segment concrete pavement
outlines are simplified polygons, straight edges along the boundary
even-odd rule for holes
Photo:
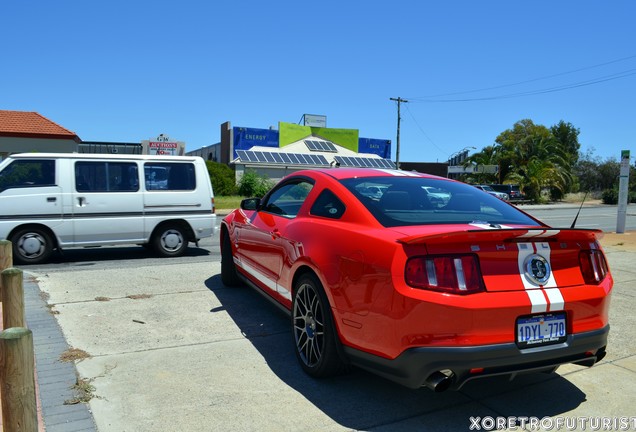
[[[69,346],[84,350],[92,356],[76,363],[78,373],[95,387],[93,399],[88,404],[98,431],[301,431],[309,430],[334,431],[365,430],[381,431],[422,430],[432,431],[469,430],[471,417],[523,416],[543,418],[593,416],[636,417],[636,347],[636,265],[636,233],[606,235],[602,240],[615,280],[610,316],[611,330],[607,357],[592,369],[567,365],[552,375],[539,374],[522,376],[511,382],[499,377],[469,383],[461,391],[436,394],[426,389],[411,391],[360,370],[331,380],[316,381],[303,374],[294,357],[288,318],[249,288],[225,288],[220,281],[218,261],[187,266],[140,267],[134,273],[122,274],[116,270],[86,270],[32,275],[47,299],[39,299],[53,310]],[[54,430],[90,430],[74,426]],[[36,343],[36,354],[47,351]],[[50,416],[43,412],[47,430]],[[46,388],[40,383],[43,399]]]

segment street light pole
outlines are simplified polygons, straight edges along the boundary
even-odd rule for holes
[[[396,166],[398,170],[400,167],[399,157],[400,151],[400,119],[401,121],[400,112],[400,105],[402,102],[406,103],[409,101],[399,97],[397,98],[391,98],[389,99],[397,102],[397,126],[396,149]]]

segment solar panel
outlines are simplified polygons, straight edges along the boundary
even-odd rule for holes
[[[276,163],[283,163],[283,160],[280,154],[278,153],[272,153],[272,155]]]
[[[335,156],[334,159],[340,166],[347,167],[365,167],[378,168],[395,169],[395,165],[392,161],[388,159],[370,158],[356,157],[342,156]]]
[[[243,150],[237,150],[236,152],[241,162],[246,163],[260,163],[272,165],[296,165],[319,166],[328,166],[330,165],[324,155],[293,153],[259,151]]]
[[[394,162],[389,159],[381,159],[380,162],[381,160],[384,164],[384,168],[385,167],[389,169],[396,169],[396,166]]]
[[[309,140],[304,140],[304,142],[310,151],[317,151],[330,152],[337,153],[337,149],[333,143],[329,141]]]
[[[260,163],[272,165],[299,165],[322,166],[331,166],[324,155],[296,153],[271,152],[263,151],[239,150],[235,150],[241,162],[246,163]]]

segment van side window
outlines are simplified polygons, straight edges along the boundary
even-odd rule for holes
[[[128,162],[75,162],[75,182],[76,190],[80,192],[135,192],[139,190],[139,182],[137,164]]]
[[[53,186],[55,185],[55,160],[48,160],[31,159],[27,160],[17,160],[13,162],[5,169],[0,174],[0,192],[10,188]]]
[[[144,174],[146,190],[181,191],[190,191],[195,190],[196,186],[195,165],[191,163],[170,163],[172,162],[160,163],[153,162],[144,164]]]

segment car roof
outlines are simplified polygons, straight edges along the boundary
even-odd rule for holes
[[[451,181],[449,179],[428,174],[421,173],[414,171],[393,170],[387,169],[363,168],[327,168],[323,169],[297,171],[291,175],[302,175],[311,172],[318,172],[329,176],[339,180],[351,178],[380,177],[415,177],[441,179]]]

